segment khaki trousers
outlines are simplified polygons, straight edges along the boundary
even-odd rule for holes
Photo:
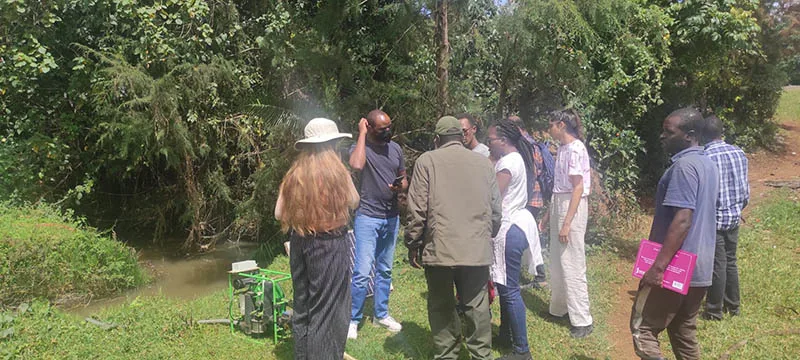
[[[663,288],[656,288],[645,286],[640,282],[639,289],[636,296],[632,310],[630,325],[636,355],[643,359],[663,359],[659,344],[658,335],[666,328],[675,357],[679,360],[689,360],[700,359],[700,350],[696,332],[697,316],[707,288],[691,287],[686,296]]]
[[[462,336],[461,323],[456,307],[456,300],[453,289],[454,283],[461,300],[461,306],[464,310],[466,330],[465,335],[466,346],[471,359],[492,359],[491,342],[491,318],[487,288],[487,284],[489,280],[489,266],[465,267],[467,266],[451,267],[425,266],[425,273],[428,289],[428,316],[435,349],[434,359],[458,359]]]

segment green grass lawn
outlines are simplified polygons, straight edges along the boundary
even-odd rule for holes
[[[608,265],[613,264],[615,255],[610,251],[595,249],[589,259],[589,276],[592,312],[595,317],[596,328],[594,334],[585,340],[575,340],[569,337],[568,324],[556,324],[548,322],[541,318],[537,313],[547,310],[549,302],[549,292],[545,290],[523,290],[523,297],[528,309],[527,316],[529,345],[536,358],[569,359],[604,358],[610,351],[609,330],[606,319],[613,304],[612,296],[615,286],[621,279],[620,274],[609,270]],[[398,261],[395,266],[394,291],[390,299],[390,310],[393,316],[404,325],[403,332],[394,335],[381,328],[373,326],[368,319],[362,327],[357,340],[348,342],[347,352],[358,359],[429,359],[433,357],[433,350],[430,329],[427,319],[426,300],[427,288],[422,270],[413,269],[406,264]],[[496,301],[492,306],[493,314],[493,331],[496,335],[499,324],[499,305]],[[461,359],[469,359],[466,349],[462,349]],[[370,305],[364,315],[372,315]],[[495,355],[502,355],[497,351]]]
[[[96,315],[96,319],[119,325],[113,330],[103,330],[42,302],[36,302],[24,313],[7,312],[0,326],[2,330],[14,329],[0,355],[10,358],[136,358],[151,359],[170,358],[199,359],[234,356],[244,359],[292,359],[291,338],[275,347],[270,341],[265,345],[254,342],[243,335],[230,333],[226,325],[195,325],[194,320],[225,317],[228,303],[224,288],[217,293],[184,303],[157,297],[140,298],[130,304],[110,308]],[[425,295],[427,291],[422,270],[415,270],[400,260],[402,251],[398,251],[394,281],[395,290],[392,294],[390,306],[392,314],[403,324],[404,330],[396,335],[371,324],[371,317],[367,316],[357,340],[348,342],[347,352],[358,359],[431,359],[433,350],[427,318]],[[546,309],[549,295],[545,290],[524,290],[524,296],[528,309],[529,340],[532,351],[540,358],[558,358],[581,359],[603,357],[610,352],[606,318],[612,305],[611,294],[620,277],[618,273],[609,270],[607,265],[614,261],[612,251],[595,250],[589,260],[592,306],[597,326],[594,334],[587,340],[574,340],[569,337],[567,325],[546,322],[536,314]],[[288,259],[281,255],[268,267],[277,270],[288,270]],[[499,304],[495,303],[493,327],[495,332],[499,322]],[[368,300],[366,315],[371,313],[371,304]],[[468,358],[465,349],[461,358]]]
[[[775,119],[779,122],[795,122],[800,120],[800,87],[793,87],[795,88],[785,89],[781,98],[776,112]]]
[[[195,325],[197,319],[225,317],[228,302],[224,288],[215,293],[190,302],[180,302],[157,297],[145,297],[128,304],[107,309],[96,315],[97,319],[119,325],[113,330],[103,330],[41,302],[36,302],[24,313],[8,311],[0,316],[1,358],[82,358],[147,359],[177,358],[182,359],[235,358],[246,359],[292,359],[291,338],[275,346],[271,343],[257,343],[240,334],[231,334],[225,325]],[[778,192],[753,210],[742,229],[739,252],[742,295],[742,315],[719,322],[700,321],[698,330],[704,358],[715,359],[743,340],[748,341],[732,353],[733,359],[788,359],[800,354],[800,298],[796,295],[800,286],[800,203],[795,192]],[[567,324],[555,324],[542,320],[537,313],[547,308],[549,293],[544,290],[524,290],[524,297],[528,310],[528,335],[531,348],[537,359],[609,359],[612,354],[609,323],[610,317],[628,317],[630,313],[612,313],[616,288],[629,277],[630,244],[622,244],[625,250],[617,250],[610,246],[591,248],[588,262],[591,300],[596,326],[595,334],[584,340],[570,339]],[[367,317],[357,340],[348,342],[347,352],[358,359],[430,359],[433,351],[426,311],[426,287],[422,271],[411,268],[401,260],[403,249],[399,247],[390,306],[392,314],[403,324],[404,330],[397,335],[373,326]],[[280,255],[268,268],[287,271],[288,260]],[[499,318],[499,305],[495,302],[493,326],[495,333]],[[372,313],[369,301],[365,314]],[[462,358],[466,359],[466,351],[462,351]]]
[[[800,202],[797,192],[777,191],[748,215],[747,222],[742,228],[737,252],[739,269],[742,304],[741,315],[718,322],[700,321],[698,330],[704,358],[715,359],[729,352],[732,359],[796,359],[800,353],[800,274]],[[738,349],[730,349],[736,344],[744,340],[748,341]]]

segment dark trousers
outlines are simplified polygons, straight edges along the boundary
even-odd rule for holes
[[[739,280],[736,254],[738,242],[738,226],[729,230],[717,230],[716,237],[716,245],[712,280],[712,284],[707,293],[705,310],[708,316],[718,319],[722,318],[723,311],[727,311],[734,315],[738,315],[740,303],[739,288]]]
[[[506,234],[505,249],[506,285],[496,284],[500,299],[501,321],[499,337],[511,338],[514,353],[524,354],[529,352],[529,345],[527,339],[526,314],[526,308],[521,295],[520,283],[522,254],[528,247],[528,243],[524,233],[519,227],[513,224]]]
[[[658,287],[643,286],[640,281],[639,289],[635,298],[630,321],[630,325],[635,353],[642,359],[650,360],[663,359],[659,344],[658,335],[666,329],[675,355],[677,360],[691,360],[700,359],[700,349],[697,337],[696,324],[701,302],[706,292],[706,288],[691,287],[686,295],[682,295],[673,291]]]
[[[425,273],[428,289],[428,316],[436,353],[433,359],[458,359],[461,346],[461,322],[456,310],[456,301],[453,290],[454,283],[461,300],[460,307],[464,312],[466,323],[466,345],[472,359],[491,359],[491,321],[487,285],[489,278],[489,266],[469,267],[448,267],[426,266]]]
[[[339,235],[305,237],[292,236],[290,246],[290,265],[294,292],[292,326],[294,341],[294,359],[331,359],[342,360],[344,352],[350,316],[350,282],[351,272],[348,259],[349,245],[343,234]]]
[[[537,273],[534,278],[535,282],[541,283],[546,281],[545,267],[543,263],[535,267]],[[539,216],[541,212],[541,208],[529,206],[526,206],[527,209],[532,215],[536,220],[538,225],[541,220]],[[546,249],[549,245],[549,237],[540,235],[540,241],[542,250]]]

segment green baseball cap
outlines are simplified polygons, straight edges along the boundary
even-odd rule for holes
[[[435,130],[435,134],[440,135],[458,135],[462,134],[461,124],[459,120],[452,116],[444,116],[439,119],[436,124]]]

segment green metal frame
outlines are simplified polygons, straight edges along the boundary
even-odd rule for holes
[[[232,283],[235,276],[251,278],[261,281],[268,281],[272,283],[272,295],[273,313],[272,322],[274,343],[286,336],[285,332],[278,326],[277,320],[283,312],[288,304],[288,300],[278,284],[291,279],[291,275],[287,273],[264,269],[257,268],[236,272],[228,272],[228,287],[230,299],[228,315],[230,322],[230,331],[235,334],[234,316],[232,310],[235,299],[234,289]],[[266,294],[261,295],[266,297]]]

